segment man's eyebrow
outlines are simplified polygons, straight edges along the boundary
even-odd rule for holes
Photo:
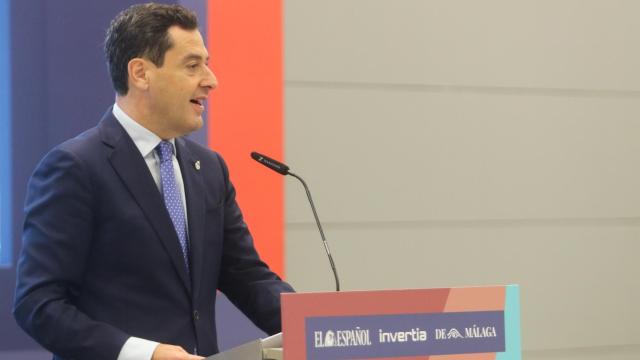
[[[208,55],[206,58],[199,54],[191,53],[192,54],[188,54],[183,58],[183,62],[187,62],[192,60],[196,60],[200,61],[204,60],[206,63],[209,59]]]

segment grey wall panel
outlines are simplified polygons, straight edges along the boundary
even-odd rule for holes
[[[640,83],[639,2],[630,0],[486,1],[460,0],[331,0],[285,2],[286,161],[310,183],[346,289],[409,288],[519,283],[522,287],[523,346],[526,359],[631,359],[640,357],[640,338],[633,327],[640,321],[640,293],[635,285],[640,269],[635,261],[640,233]],[[287,272],[289,280],[301,291],[332,290],[333,280],[301,188],[291,178],[286,182]]]
[[[539,88],[602,89],[640,91],[640,43],[637,39],[640,27],[637,16],[640,11],[640,3],[633,0],[553,0],[531,1],[489,0],[402,0],[398,1],[364,0],[327,0],[323,1],[285,1],[286,79],[293,81],[354,82],[467,85]]]
[[[299,173],[305,175],[316,195],[322,218],[332,222],[357,221],[411,221],[431,219],[603,218],[640,217],[640,140],[640,98],[628,97],[612,98],[503,94],[402,91],[379,89],[309,88],[289,86],[287,90],[286,123],[287,162]],[[308,218],[304,193],[292,187],[298,184],[287,182],[287,218],[289,222],[298,222]]]
[[[640,220],[597,224],[516,222],[459,222],[447,224],[363,224],[328,226],[326,231],[345,290],[420,288],[506,284],[516,283],[521,285],[523,348],[529,350],[572,348],[635,344],[640,344],[640,335],[634,328],[640,317],[637,304],[640,300],[640,290],[637,286],[637,255],[640,251]],[[331,291],[333,280],[316,229],[310,224],[297,224],[287,227],[287,256],[288,280],[300,291]]]

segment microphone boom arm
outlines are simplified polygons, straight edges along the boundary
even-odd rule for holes
[[[317,226],[319,230],[324,247],[326,252],[334,275],[336,286],[336,291],[339,292],[340,290],[340,285],[338,276],[334,261],[332,256],[321,225],[311,194],[307,185],[305,181],[301,177],[290,171],[288,171],[288,175],[290,175],[294,177],[300,181],[305,189],[308,199],[310,203]]]

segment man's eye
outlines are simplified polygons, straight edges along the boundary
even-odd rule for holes
[[[190,69],[195,70],[198,66],[198,64],[189,64],[187,67]]]

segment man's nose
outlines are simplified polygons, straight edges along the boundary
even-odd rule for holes
[[[209,67],[210,66],[206,66],[206,72],[205,77],[202,82],[200,86],[207,87],[211,90],[215,89],[218,85],[218,83],[217,78],[213,72]]]

